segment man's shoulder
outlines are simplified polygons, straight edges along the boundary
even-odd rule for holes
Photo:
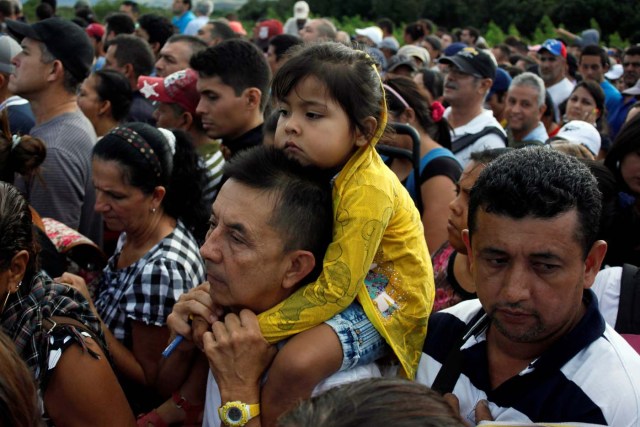
[[[431,355],[442,363],[453,343],[461,338],[465,330],[467,330],[472,322],[477,318],[481,311],[482,307],[478,299],[463,301],[451,307],[432,314],[429,319],[428,332],[424,345],[423,352]]]
[[[96,141],[96,135],[91,123],[80,111],[60,115],[33,127],[31,136],[42,138],[46,145],[48,150],[53,148],[74,147],[88,148],[90,151]]]
[[[491,110],[483,109],[483,111],[466,124],[458,127],[453,130],[453,135],[455,138],[463,136],[466,134],[476,134],[481,132],[488,128],[496,128],[495,135],[501,134],[506,137],[506,132],[494,116]],[[489,135],[493,135],[493,133],[489,133]]]

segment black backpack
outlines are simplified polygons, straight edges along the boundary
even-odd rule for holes
[[[452,142],[452,146],[451,150],[453,153],[457,153],[466,148],[474,143],[479,139],[487,135],[492,134],[498,135],[505,143],[505,146],[507,142],[507,139],[502,130],[494,126],[487,126],[478,133],[470,134],[465,135],[459,138]]]
[[[629,264],[624,264],[621,280],[619,306],[616,320],[615,329],[619,334],[631,334],[640,335],[640,268]]]

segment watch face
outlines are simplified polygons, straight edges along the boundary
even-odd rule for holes
[[[232,407],[228,409],[227,416],[230,420],[236,422],[241,420],[242,418],[242,412],[240,408],[234,407]]]

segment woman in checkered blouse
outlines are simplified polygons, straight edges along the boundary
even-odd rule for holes
[[[167,344],[169,336],[166,319],[181,294],[205,280],[204,268],[197,241],[203,239],[208,223],[209,207],[204,204],[202,195],[206,180],[205,172],[199,165],[197,155],[187,135],[182,132],[157,129],[142,123],[129,123],[112,130],[97,143],[93,152],[93,180],[96,191],[96,211],[102,214],[107,228],[121,232],[115,252],[105,268],[95,299],[95,308],[101,319],[109,347],[123,386],[136,413],[153,408],[162,400],[156,391],[155,381],[162,350]]]

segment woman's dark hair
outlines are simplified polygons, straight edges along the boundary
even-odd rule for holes
[[[404,30],[404,33],[409,35],[413,43],[414,42],[421,39],[425,36],[424,29],[423,25],[419,22],[415,22],[407,25]]]
[[[432,117],[432,111],[431,104],[414,81],[407,77],[394,77],[386,80],[386,84],[399,94],[414,111],[417,121],[424,131],[433,139],[445,148],[451,149],[451,137],[447,120],[443,116],[437,123]],[[397,115],[401,114],[406,108],[393,92],[387,90],[386,97],[389,111]]]
[[[605,165],[598,161],[586,159],[579,160],[586,165],[597,180],[598,188],[602,195],[602,209],[597,239],[609,241],[611,237],[613,221],[617,211],[618,189],[615,177]]]
[[[29,255],[29,259],[24,277],[32,277],[38,266],[37,254],[40,249],[36,242],[32,226],[32,215],[26,200],[18,190],[11,184],[4,182],[0,182],[0,271],[5,271],[9,266],[12,259],[19,251],[26,250]]]
[[[640,115],[637,115],[628,122],[623,125],[605,159],[604,163],[614,175],[620,190],[631,193],[631,190],[623,178],[620,171],[620,162],[630,153],[640,151]]]
[[[275,99],[282,100],[287,97],[297,84],[307,77],[312,76],[316,78],[326,86],[329,97],[340,105],[348,117],[353,130],[358,129],[365,134],[369,132],[366,127],[364,121],[369,115],[377,119],[379,127],[383,95],[379,76],[375,68],[375,61],[364,52],[356,50],[339,43],[328,42],[309,45],[298,46],[291,48],[291,57],[277,72],[272,83],[272,93]]]
[[[13,342],[5,333],[0,330],[0,426],[38,427],[42,425],[36,385],[31,372],[18,353]]]
[[[433,99],[436,100],[443,96],[444,82],[444,78],[442,73],[432,70],[428,68],[423,68],[418,71],[418,74],[421,76],[424,87],[428,90]]]
[[[119,122],[126,118],[129,112],[132,101],[132,93],[129,80],[122,74],[113,70],[99,70],[94,73],[97,78],[96,90],[99,97],[102,101],[109,101],[111,105],[111,112],[113,119]]]
[[[15,173],[28,177],[36,175],[39,167],[46,157],[46,147],[41,139],[26,135],[13,137],[10,132],[9,127],[8,116],[5,109],[0,115],[0,181],[13,183],[14,179]]]
[[[465,425],[460,417],[444,399],[441,395],[422,384],[404,379],[392,378],[371,378],[353,382],[332,389],[322,394],[301,402],[298,406],[279,418],[277,423],[278,427],[296,427],[303,426],[326,427],[358,427],[362,426],[373,427],[461,427]]]
[[[176,140],[173,156],[166,137],[157,129],[145,123],[135,122],[125,124],[111,131],[95,144],[92,157],[107,161],[115,161],[121,166],[125,182],[139,189],[145,194],[151,194],[157,186],[165,187],[166,193],[162,203],[165,212],[173,218],[182,220],[198,241],[202,241],[208,227],[209,207],[204,201],[203,192],[206,185],[206,173],[193,146],[190,136],[183,131],[173,130]],[[152,155],[142,153],[142,148],[137,148],[121,135],[125,132],[134,131],[153,151]],[[159,172],[154,167],[156,160],[160,166]]]

